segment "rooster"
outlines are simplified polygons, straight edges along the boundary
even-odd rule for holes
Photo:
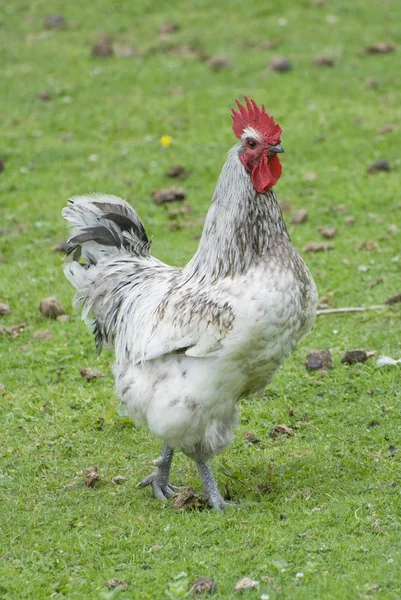
[[[170,472],[174,451],[179,450],[195,461],[210,508],[223,509],[225,505],[210,466],[210,459],[224,450],[231,440],[238,415],[238,402],[248,395],[263,391],[282,362],[313,327],[317,303],[317,291],[310,273],[291,242],[273,188],[281,176],[282,168],[278,154],[283,152],[280,127],[262,106],[245,97],[245,105],[236,100],[238,110],[232,109],[233,131],[238,141],[230,151],[218,181],[196,253],[186,266],[180,268],[168,266],[150,254],[150,242],[142,222],[129,204],[115,195],[96,195],[72,197],[62,212],[72,229],[69,256],[64,268],[66,276],[77,290],[74,303],[83,305],[83,317],[92,327],[98,349],[106,344],[114,346],[116,390],[127,415],[138,425],[145,425],[165,443],[156,469],[140,483],[140,487],[151,486],[155,497],[163,501],[174,495],[174,488],[170,483]]]

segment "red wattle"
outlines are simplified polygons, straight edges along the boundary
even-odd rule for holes
[[[266,156],[262,158],[257,166],[252,169],[252,182],[257,192],[262,193],[266,191],[275,185],[280,177],[281,176],[282,168],[280,161],[277,154],[268,160]]]

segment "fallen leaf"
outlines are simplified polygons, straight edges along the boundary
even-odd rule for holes
[[[272,58],[269,64],[270,68],[274,71],[283,73],[292,70],[292,65],[290,61],[282,57],[277,56]]]
[[[314,351],[308,354],[305,360],[305,366],[308,371],[316,371],[322,369],[328,369],[332,368],[332,359],[330,351],[327,349],[322,349],[320,350]]]
[[[180,201],[186,198],[186,194],[183,189],[176,187],[171,187],[173,188],[155,190],[152,194],[154,199],[155,204],[159,205],[170,202]]]
[[[192,510],[196,509],[205,508],[207,504],[204,498],[197,494],[194,489],[189,487],[183,489],[174,497],[173,504],[173,508],[176,510]]]
[[[369,353],[364,350],[354,350],[350,351],[346,351],[344,355],[341,360],[341,363],[346,364],[354,364],[362,362],[366,362],[374,353]]]
[[[55,29],[59,30],[66,29],[67,25],[66,21],[63,15],[55,14],[49,14],[44,17],[44,27],[47,29]]]
[[[80,375],[88,381],[90,381],[97,378],[101,378],[105,376],[104,375],[103,373],[95,369],[87,368],[80,368]]]
[[[0,315],[8,315],[12,313],[10,306],[4,303],[0,302]]]
[[[128,588],[128,584],[125,583],[125,582],[118,578],[113,578],[108,581],[108,587],[111,591],[112,590],[118,587],[119,588],[123,591],[126,591]]]
[[[308,210],[305,208],[301,208],[294,213],[292,217],[292,223],[295,224],[302,224],[306,222],[308,218]]]
[[[401,302],[401,293],[395,295],[390,297],[386,300],[385,299],[385,304],[392,305]]]
[[[303,251],[306,252],[323,252],[328,251],[333,249],[334,247],[331,243],[327,242],[309,242],[304,246]]]
[[[107,58],[113,56],[114,52],[112,43],[112,39],[106,35],[102,35],[98,40],[92,47],[91,53],[93,57]]]
[[[189,591],[195,596],[203,595],[206,594],[210,595],[214,594],[217,590],[217,585],[215,581],[209,578],[203,577],[197,577],[189,586]]]
[[[46,297],[40,302],[39,309],[42,315],[47,318],[51,318],[55,319],[57,316],[65,314],[64,308],[56,297]]]
[[[93,487],[96,483],[97,482],[101,480],[101,478],[98,467],[96,466],[92,466],[85,469],[85,486],[88,487]]]
[[[375,173],[381,171],[389,172],[391,169],[390,165],[389,165],[388,161],[384,160],[379,160],[372,163],[368,170],[369,173]]]
[[[377,42],[367,46],[364,48],[364,52],[370,54],[383,54],[390,53],[395,51],[396,47],[393,43],[385,42]]]
[[[234,591],[238,591],[242,593],[246,590],[256,588],[259,584],[259,582],[248,577],[244,577],[244,578],[240,580],[236,583],[234,587]]]
[[[316,57],[314,61],[314,64],[319,67],[332,67],[335,65],[335,61],[331,58],[326,56],[319,56],[321,57]]]
[[[318,227],[318,230],[322,236],[323,237],[327,239],[331,239],[335,237],[338,233],[337,229],[333,227]]]
[[[278,424],[272,428],[270,432],[270,436],[274,438],[280,435],[286,435],[290,436],[294,435],[294,432],[292,428],[287,426],[284,424]]]

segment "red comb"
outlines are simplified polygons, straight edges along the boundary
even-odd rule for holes
[[[232,109],[233,129],[235,135],[239,140],[247,127],[251,127],[261,134],[265,141],[273,145],[279,143],[280,137],[282,130],[280,126],[276,124],[273,118],[266,113],[264,104],[260,110],[255,101],[245,96],[246,108],[236,99],[236,103],[240,112]]]

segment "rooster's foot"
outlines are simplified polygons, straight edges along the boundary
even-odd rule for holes
[[[208,462],[196,462],[197,468],[202,481],[205,493],[208,499],[208,504],[210,508],[213,508],[221,511],[225,508],[227,503],[224,500],[218,489],[213,473],[210,466]]]
[[[174,452],[172,448],[165,443],[163,448],[162,455],[155,462],[158,468],[142,481],[138,485],[138,487],[143,488],[149,485],[152,487],[153,493],[156,498],[163,502],[175,495],[173,487],[168,481],[170,472],[171,464]]]

